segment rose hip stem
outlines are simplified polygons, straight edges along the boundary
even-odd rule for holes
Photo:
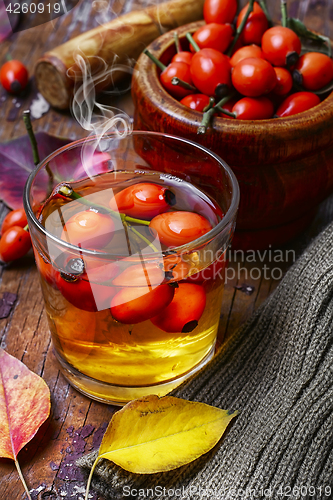
[[[236,118],[236,114],[225,109],[217,104],[215,107],[217,108],[217,110],[226,115],[232,118]]]
[[[196,91],[195,87],[194,87],[186,82],[185,82],[177,77],[173,77],[171,83],[174,85],[180,86],[180,87],[191,90]],[[148,49],[144,49],[143,52],[145,54],[158,66],[161,71],[164,71],[167,67],[151,53]]]
[[[23,120],[29,137],[32,149],[33,157],[34,164],[37,165],[40,161],[37,143],[33,130],[30,117],[30,110],[25,110],[23,113]]]
[[[175,33],[173,34],[175,43],[176,51],[178,54],[181,50],[179,38],[177,32],[173,32]]]
[[[215,99],[214,97],[210,97],[209,99],[209,103],[203,110],[203,112],[207,112],[210,109],[215,105]]]
[[[148,49],[144,49],[143,52],[145,54],[158,66],[161,71],[164,71],[166,68],[166,66],[151,53]]]
[[[193,38],[191,34],[192,33],[187,32],[186,35],[186,37],[189,42],[192,46],[196,53],[200,51],[200,48]]]
[[[227,111],[222,108],[224,104],[228,102],[234,95],[234,93],[231,93],[231,94],[227,96],[222,99],[214,106],[204,113],[203,118],[200,125],[197,130],[197,134],[204,134],[206,131],[211,119],[216,111],[216,110],[221,111],[230,116],[236,119],[236,115]]]
[[[171,81],[172,85],[180,86],[181,87],[186,89],[191,90],[194,92],[196,91],[195,87],[194,87],[188,83],[183,81],[184,80],[179,79],[179,77],[173,77]]]
[[[154,252],[157,253],[158,253],[158,249],[143,235],[132,226],[130,225],[125,221],[123,221],[124,225],[138,237],[143,241],[150,247],[151,247]]]
[[[263,11],[266,16],[268,22],[270,27],[273,25],[273,22],[271,17],[267,9],[266,2],[265,0],[259,0],[259,4]]]
[[[248,8],[242,21],[238,28],[237,28],[235,36],[228,50],[227,55],[230,57],[236,44],[239,38],[250,14],[253,10],[254,0],[249,0],[249,3]]]
[[[38,151],[38,147],[36,139],[31,122],[30,114],[30,110],[25,110],[23,113],[23,119],[30,141],[32,149],[34,165],[39,165],[40,159]],[[52,191],[52,189],[54,178],[53,174],[48,164],[44,166],[49,178],[49,190]]]
[[[281,0],[281,23],[283,27],[287,27],[287,18],[288,20],[287,13],[287,4],[285,0]]]

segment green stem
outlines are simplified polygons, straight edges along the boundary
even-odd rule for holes
[[[218,110],[219,111],[224,114],[233,118],[236,118],[236,114],[225,109],[219,106],[216,106]]]
[[[201,49],[200,48],[195,41],[190,33],[188,33],[190,32],[186,33],[186,37],[188,41],[189,41],[193,48],[194,48],[195,52],[197,52]]]
[[[95,203],[93,204],[77,193],[67,184],[63,184],[58,190],[59,193],[64,196],[73,200],[76,200],[85,205],[94,208],[101,210],[102,212],[106,212],[116,217],[120,216],[121,220],[123,221],[140,224],[149,226],[150,222],[143,220],[134,218],[126,215],[126,214],[114,211],[109,208]]]
[[[223,105],[227,103],[229,100],[235,96],[235,92],[233,92],[227,96],[223,97],[215,106],[216,107],[223,107]]]
[[[207,128],[209,125],[212,118],[216,111],[223,107],[223,105],[227,103],[234,95],[234,93],[231,93],[231,94],[223,98],[213,107],[204,113],[203,118],[200,125],[197,130],[197,134],[203,134],[206,132]]]
[[[131,255],[132,255],[131,243],[130,240],[128,232],[128,226],[125,221],[124,223],[123,221],[123,226],[125,231],[126,241],[128,250],[128,254]]]
[[[6,56],[6,60],[7,62],[12,60],[12,56],[11,55],[7,53]]]
[[[286,0],[281,0],[281,23],[283,27],[287,27],[287,4]]]
[[[151,53],[148,49],[144,49],[143,53],[147,55],[159,68],[162,72],[163,71],[166,69],[166,66]]]
[[[33,159],[35,165],[39,164],[40,160],[39,156],[37,143],[33,130],[30,117],[30,110],[25,110],[23,113],[23,120],[29,137],[30,141],[32,147]]]
[[[27,486],[25,481],[21,470],[18,462],[16,458],[14,460],[17,471],[21,481],[22,482],[27,495],[29,500],[32,500]]]
[[[231,55],[236,44],[240,36],[249,16],[253,9],[254,0],[249,0],[249,3],[248,8],[242,21],[238,28],[237,28],[235,36],[231,44],[227,53],[228,56],[232,56]]]
[[[206,112],[204,114],[200,125],[197,130],[197,134],[200,135],[205,134],[208,126],[210,123],[211,119],[214,114],[216,110],[214,108],[211,108]]]
[[[134,218],[126,215],[122,213],[121,212],[120,216],[122,220],[126,222],[135,223],[148,226],[150,225],[150,222],[148,221],[143,220]]]
[[[269,24],[269,26],[271,26],[273,25],[273,21],[269,13],[267,8],[266,1],[264,0],[259,0],[259,4],[265,14],[266,17]]]
[[[178,34],[177,32],[174,32],[174,39],[176,48],[176,52],[179,53],[181,50]]]
[[[190,91],[197,92],[197,90],[195,87],[188,83],[182,80],[178,77],[173,77],[171,80],[172,85],[179,86],[185,89],[192,90]]]
[[[29,228],[28,224],[23,228],[25,232],[26,231],[29,232]]]
[[[174,77],[171,82],[173,85],[177,85],[183,88],[188,89],[193,91],[197,90],[192,86],[186,82],[177,77]],[[163,72],[166,68],[166,66],[153,55],[149,50],[146,49],[143,51]]]
[[[126,226],[136,235],[148,245],[153,251],[157,253],[158,251],[158,249],[144,236],[132,226],[128,225],[125,221]]]
[[[210,97],[209,100],[209,104],[202,110],[205,112],[212,108],[215,104],[215,99],[214,97]]]
[[[38,150],[38,147],[35,135],[32,126],[30,116],[30,110],[23,111],[23,120],[29,137],[32,148],[33,157],[34,165],[38,165],[40,161]],[[52,192],[54,177],[48,163],[47,165],[46,163],[45,168],[49,178],[48,188],[50,193]]]

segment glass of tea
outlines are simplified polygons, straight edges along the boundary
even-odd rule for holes
[[[206,148],[188,140],[160,133],[146,132],[133,132],[124,137],[115,134],[76,141],[56,151],[44,160],[29,177],[25,188],[24,201],[55,354],[65,378],[78,390],[96,400],[119,405],[148,394],[165,395],[207,363],[214,354],[223,291],[227,249],[233,236],[239,199],[239,190],[236,178],[224,161]]]

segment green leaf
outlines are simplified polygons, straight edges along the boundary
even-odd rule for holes
[[[288,27],[294,31],[298,36],[308,38],[312,40],[316,41],[320,43],[326,43],[327,39],[326,37],[317,34],[308,29],[299,19],[292,18],[288,18],[287,23]]]
[[[308,51],[317,51],[326,53],[331,58],[331,43],[329,38],[325,36],[316,33],[310,30],[298,19],[292,18],[287,18],[287,26],[295,32],[299,37],[303,39],[302,44],[303,52]],[[307,42],[311,42],[318,45],[317,46],[313,45],[308,45]],[[323,45],[326,44],[325,50],[323,50]]]

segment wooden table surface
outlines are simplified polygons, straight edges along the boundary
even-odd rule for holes
[[[9,316],[0,320],[0,333],[1,347],[22,361],[33,371],[43,377],[50,389],[52,405],[51,415],[35,437],[19,454],[19,461],[33,499],[83,499],[85,480],[74,463],[77,458],[97,447],[115,408],[92,401],[79,393],[69,385],[60,373],[52,349],[41,290],[32,253],[29,253],[25,258],[7,267],[0,267],[0,299],[4,292],[17,293],[17,300]],[[282,276],[308,242],[331,220],[333,212],[333,199],[328,199],[321,206],[315,219],[307,231],[297,239],[281,249],[247,255],[231,252],[221,316],[219,335],[220,342],[242,324],[276,287]],[[53,22],[16,33],[0,45],[0,64],[4,63],[7,54],[24,62],[32,75],[35,62],[41,54],[81,32],[97,25],[93,2],[82,0],[71,12]],[[0,125],[0,142],[20,137],[25,131],[21,116],[23,110],[30,107],[32,100],[37,99],[33,83],[31,91],[25,99],[16,99],[0,91],[1,120]],[[45,115],[33,122],[34,130],[74,139],[87,135],[68,112],[60,112],[50,109]],[[13,462],[6,459],[0,459],[0,497],[15,500],[24,498],[24,491]],[[114,0],[110,2],[112,6],[112,17],[147,4],[143,1]],[[326,19],[316,11],[307,14],[306,23],[314,29],[327,31]],[[130,95],[122,97],[112,96],[112,104],[132,113],[133,107]],[[302,13],[297,1],[289,3],[294,15]],[[0,204],[0,221],[8,211],[5,204]]]

